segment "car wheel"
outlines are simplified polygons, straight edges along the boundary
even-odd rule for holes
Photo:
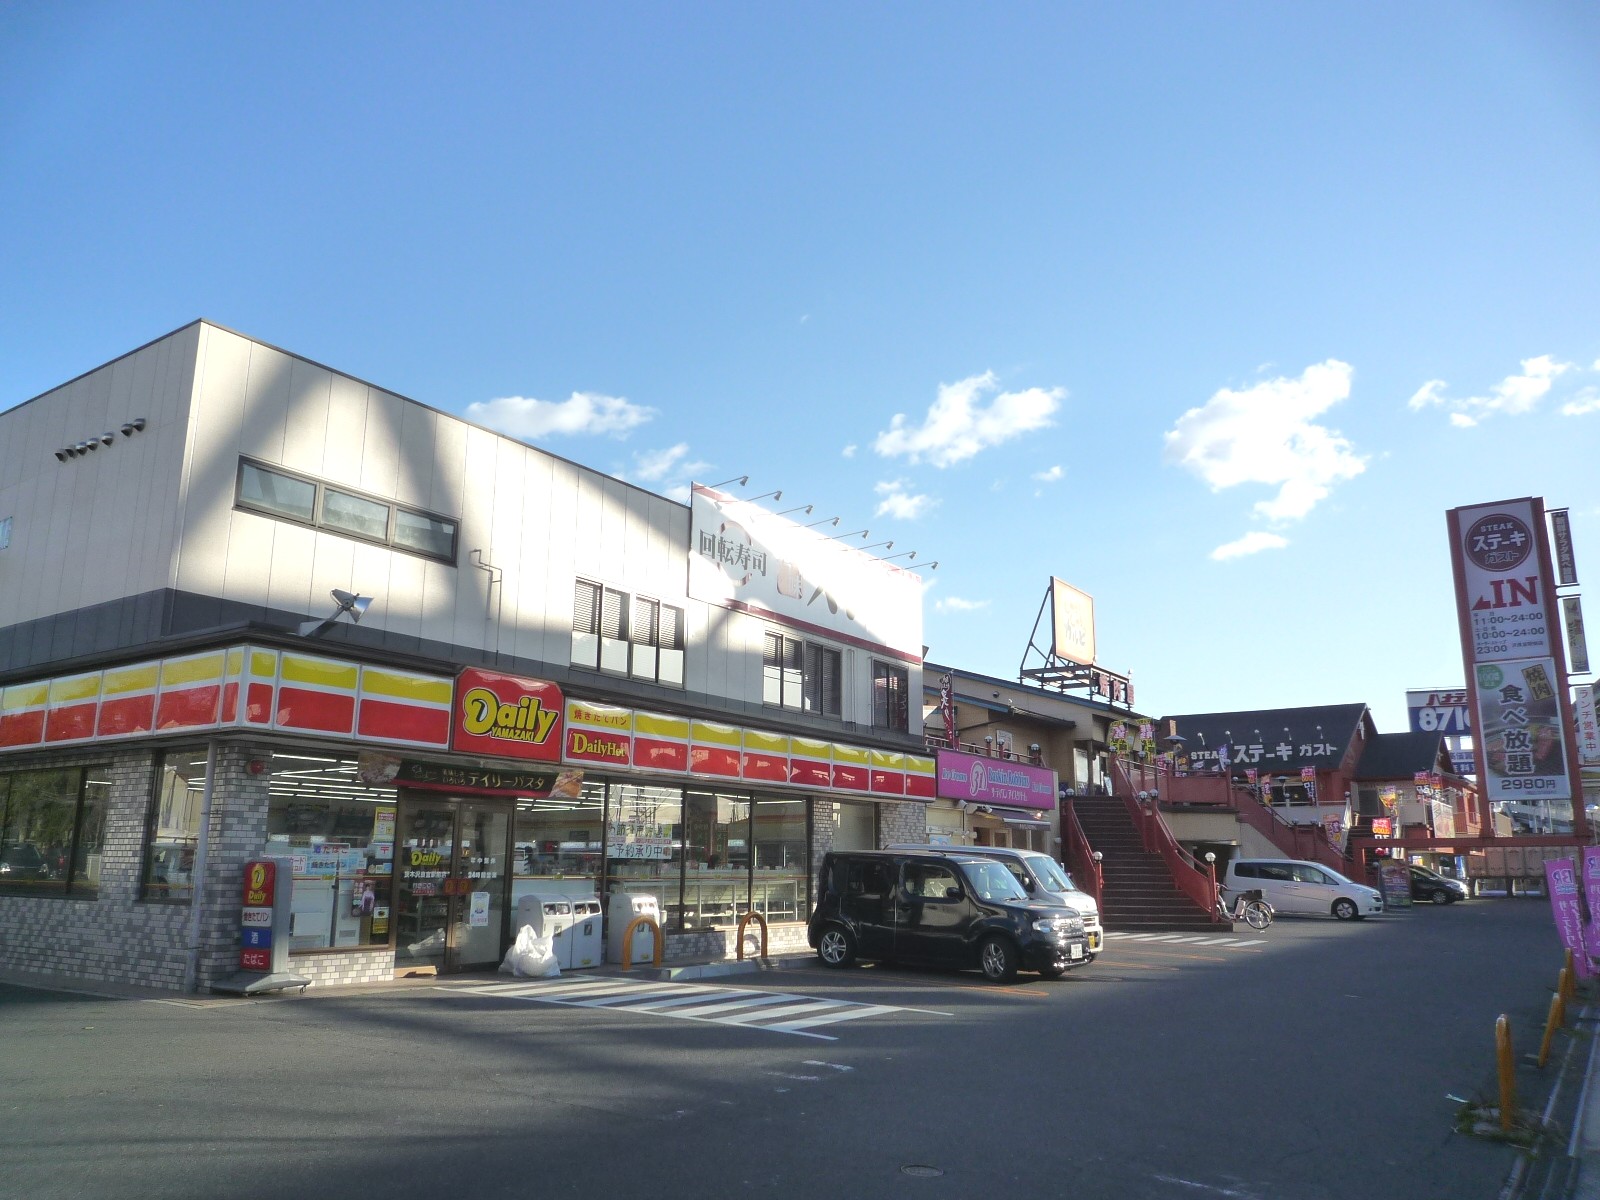
[[[1039,969],[1039,973],[1043,978],[1054,980],[1062,978],[1067,972],[1069,968],[1062,965],[1053,965]]]
[[[1337,920],[1346,921],[1355,919],[1360,915],[1355,901],[1342,897],[1334,901],[1332,908],[1332,914]]]
[[[1444,889],[1437,889],[1431,892],[1430,897],[1431,901],[1436,905],[1444,905],[1449,903],[1451,899],[1449,892]]]
[[[983,975],[991,982],[1003,983],[1012,981],[1016,976],[1018,964],[1017,952],[1010,942],[1001,937],[993,936],[982,942],[979,953],[979,962]]]
[[[856,956],[855,940],[848,930],[839,925],[829,925],[822,930],[817,947],[818,956],[825,965],[836,968],[842,968],[853,962]]]

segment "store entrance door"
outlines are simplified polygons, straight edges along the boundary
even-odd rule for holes
[[[497,967],[503,955],[508,919],[511,813],[509,803],[488,800],[416,798],[402,794],[398,818],[400,843],[396,848],[396,967],[431,967],[440,973]]]

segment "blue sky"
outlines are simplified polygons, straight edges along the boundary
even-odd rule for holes
[[[748,496],[773,491],[929,562],[925,637],[933,660],[1014,676],[1052,574],[1095,596],[1102,663],[1133,675],[1139,708],[1157,713],[1366,701],[1386,731],[1404,727],[1404,690],[1462,682],[1443,512],[1451,506],[1530,494],[1572,510],[1580,580],[1600,577],[1600,9],[1585,4],[1169,4],[299,6],[10,4],[0,14],[0,409],[21,401],[200,315],[666,493],[749,473]]]

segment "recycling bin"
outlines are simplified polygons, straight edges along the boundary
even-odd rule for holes
[[[569,931],[571,954],[571,967],[578,968],[597,966],[602,962],[604,949],[603,928],[603,909],[598,895],[572,899],[573,923]]]
[[[551,938],[552,952],[558,966],[564,969],[572,967],[572,928],[575,920],[572,902],[569,897],[545,894],[528,894],[518,900],[516,911],[516,926],[519,930],[524,925],[531,925],[536,936]]]
[[[623,935],[632,921],[641,916],[650,916],[660,925],[660,909],[658,900],[654,895],[619,892],[611,896],[607,912],[606,951],[607,962],[621,963],[623,956]],[[654,936],[648,928],[642,926],[635,930],[630,957],[631,963],[650,962],[653,954]]]

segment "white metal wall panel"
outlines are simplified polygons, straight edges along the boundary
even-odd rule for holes
[[[315,472],[326,480],[357,489],[361,488],[363,456],[366,448],[367,422],[367,386],[345,376],[334,374],[331,378],[325,441],[323,457]]]
[[[246,387],[249,409],[239,413],[237,442],[232,448],[238,453],[276,463],[284,461],[290,389],[295,363],[292,357],[274,348],[258,344],[249,344],[250,355]],[[213,336],[220,338],[232,336],[213,329]]]
[[[232,501],[247,404],[253,399],[250,394],[253,345],[250,341],[211,327],[204,327],[204,356],[197,386],[199,399],[189,423],[190,443],[176,561],[176,585],[179,589],[204,595],[223,595],[227,573]],[[254,427],[271,424],[273,414],[257,403],[251,407],[249,423]]]
[[[287,399],[287,410],[284,414],[284,450],[281,465],[290,469],[314,475],[320,474],[323,468],[328,429],[328,408],[332,374],[322,367],[297,359],[292,362]]]
[[[173,552],[172,525],[184,449],[190,373],[182,364],[193,359],[198,327],[189,327],[0,415],[0,518],[13,517],[10,549],[0,553],[0,617],[7,624],[24,622],[170,584]],[[84,456],[57,461],[55,450],[110,432],[114,441]],[[147,430],[130,438],[120,435],[120,426],[136,417],[146,417]]]
[[[375,388],[366,388],[366,419],[360,470],[359,487],[364,491],[387,498],[398,498],[399,458],[404,404],[399,398]]]

